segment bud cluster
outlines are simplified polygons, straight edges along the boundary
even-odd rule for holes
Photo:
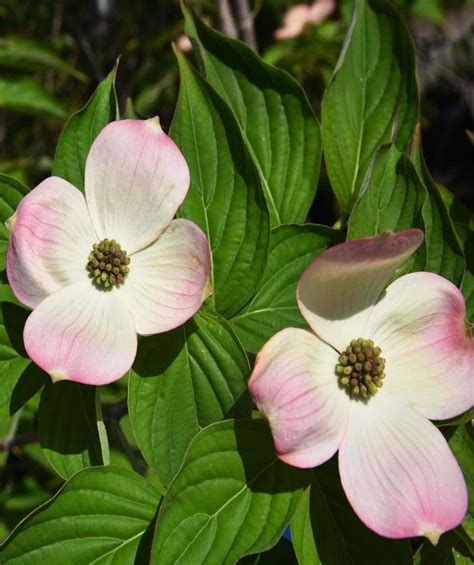
[[[352,397],[367,398],[376,394],[379,388],[383,386],[385,363],[385,359],[381,357],[381,349],[375,346],[373,341],[361,338],[351,340],[350,345],[339,355],[339,363],[336,367],[336,372],[339,378],[339,383],[347,389]]]
[[[105,239],[95,244],[94,243],[93,248],[88,257],[87,269],[90,273],[90,277],[98,287],[105,289],[122,284],[129,271],[129,267],[130,259],[125,250],[122,250],[120,245],[117,241]]]

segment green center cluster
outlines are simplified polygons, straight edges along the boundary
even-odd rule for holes
[[[381,348],[374,346],[374,341],[360,338],[351,341],[350,345],[339,355],[339,363],[336,367],[336,373],[338,374],[340,384],[347,389],[352,397],[357,397],[368,398],[376,394],[379,388],[383,386],[385,363],[385,359],[381,357]]]
[[[98,287],[107,289],[119,285],[123,283],[129,271],[129,267],[130,259],[125,250],[122,250],[120,245],[117,241],[105,239],[94,245],[88,257],[87,269],[90,273],[90,277]]]

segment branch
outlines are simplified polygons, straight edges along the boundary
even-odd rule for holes
[[[257,52],[257,44],[253,16],[250,10],[248,0],[235,0],[235,4],[239,28],[241,32],[243,40],[253,49]]]
[[[238,33],[237,29],[231,9],[228,0],[218,0],[218,10],[220,18],[221,25],[221,29],[224,34],[232,38],[238,38]]]

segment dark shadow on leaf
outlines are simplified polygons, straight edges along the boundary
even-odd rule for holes
[[[38,416],[38,430],[41,447],[63,455],[88,454],[91,465],[103,465],[102,461],[95,412],[95,387],[67,381],[63,381],[53,384],[48,382],[42,391]]]
[[[311,487],[309,513],[311,527],[320,561],[326,565],[338,565],[349,563],[356,565],[411,565],[412,561],[412,554],[409,542],[405,540],[391,540],[380,536],[367,528],[360,520],[350,506],[341,484],[338,469],[337,454],[328,461],[322,465],[312,470],[314,478]]]
[[[30,311],[11,303],[4,302],[1,304],[4,323],[8,337],[14,349],[22,356],[27,357],[27,356],[23,343],[23,330],[26,320],[30,313]]]
[[[12,415],[16,412],[40,391],[49,381],[48,375],[37,366],[31,363],[25,370],[17,382],[13,390],[9,405],[10,415]]]
[[[134,565],[147,565],[151,563],[151,552],[155,530],[157,518],[161,503],[161,499],[154,517],[145,531],[143,535],[140,540],[134,562]]]
[[[236,441],[236,447],[241,459],[245,474],[248,487],[252,492],[261,492],[271,494],[295,492],[308,486],[312,478],[311,471],[289,466],[278,459],[275,454],[273,439],[267,422],[261,419],[234,420],[234,429]]]
[[[145,378],[152,377],[163,374],[180,354],[185,346],[185,336],[182,326],[177,329],[164,333],[141,338],[139,342],[137,354],[133,367],[133,371],[138,375]],[[191,319],[186,325],[186,334],[188,340],[190,335],[196,331],[196,327]]]
[[[292,544],[284,538],[280,538],[277,544],[269,550],[259,554],[246,556],[238,561],[238,565],[296,565],[298,562]]]
[[[224,419],[228,419],[237,418],[249,415],[250,417],[252,409],[252,399],[248,390],[245,390],[236,400],[235,402],[224,415]]]

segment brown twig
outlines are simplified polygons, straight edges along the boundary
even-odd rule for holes
[[[257,52],[257,44],[254,23],[254,19],[247,0],[235,0],[235,5],[238,24],[243,40],[253,49]]]
[[[234,38],[238,38],[238,32],[232,12],[228,0],[218,0],[218,10],[220,18],[220,23],[221,31],[229,37]]]

